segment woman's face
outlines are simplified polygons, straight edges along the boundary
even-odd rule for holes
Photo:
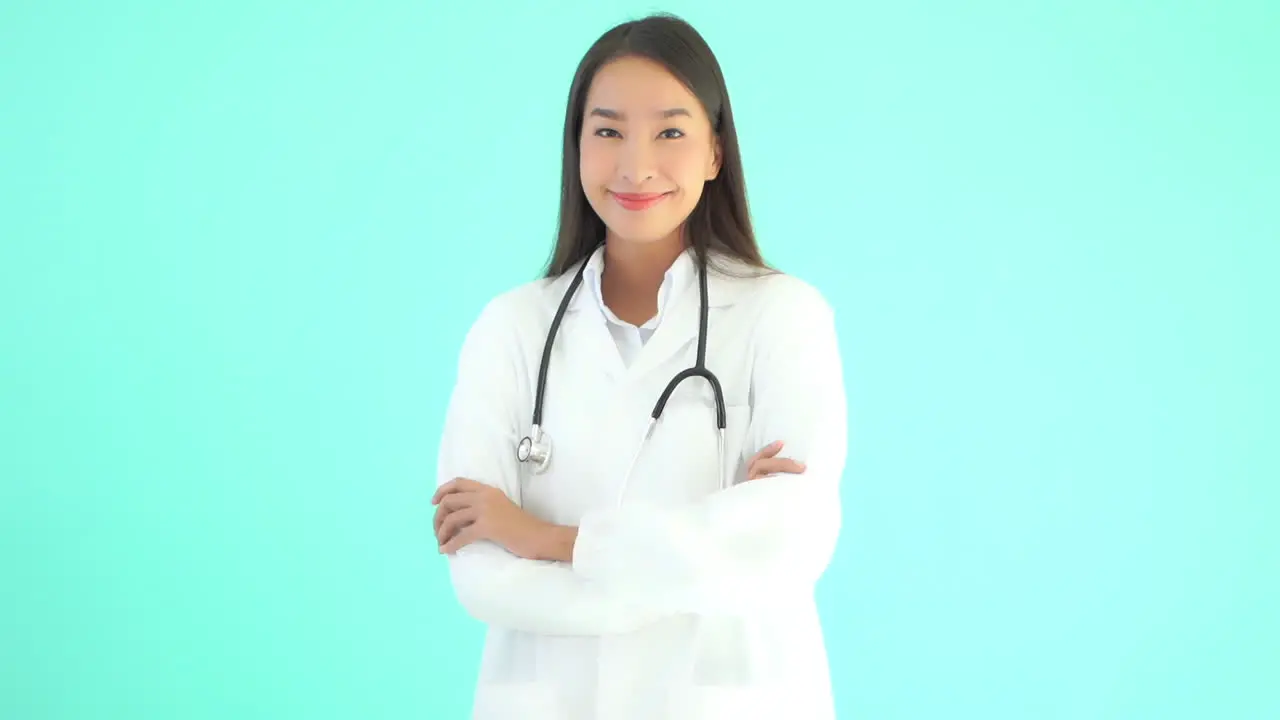
[[[580,148],[580,171],[584,194],[613,237],[626,241],[651,242],[673,239],[698,202],[706,182],[715,178],[721,164],[718,143],[699,100],[660,64],[642,58],[626,57],[605,65],[596,74],[587,94]]]

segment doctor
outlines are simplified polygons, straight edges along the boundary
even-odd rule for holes
[[[610,29],[586,54],[571,85],[565,128],[559,237],[546,278],[505,292],[486,306],[465,338],[440,446],[435,528],[458,600],[470,615],[489,625],[472,717],[482,720],[723,720],[731,718],[833,719],[830,678],[813,587],[830,560],[840,527],[839,485],[846,457],[845,392],[832,310],[811,285],[769,269],[760,258],[750,221],[733,115],[718,61],[696,31],[675,17],[654,16]]]

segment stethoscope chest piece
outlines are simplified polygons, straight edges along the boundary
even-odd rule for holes
[[[551,455],[551,446],[549,438],[545,438],[540,426],[534,425],[530,436],[523,437],[517,447],[517,459],[522,463],[533,463],[534,473],[543,474],[549,466]]]

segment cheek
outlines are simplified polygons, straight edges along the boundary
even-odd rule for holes
[[[668,166],[668,176],[679,186],[682,195],[690,202],[695,202],[701,193],[706,180],[704,162],[701,158],[685,156]]]
[[[682,185],[689,186],[700,185],[705,182],[708,158],[700,153],[686,153],[679,158],[677,167],[673,167],[673,172],[679,178]]]
[[[580,153],[579,170],[583,184],[589,193],[598,191],[600,187],[607,184],[612,174],[612,162],[608,154],[584,144]]]

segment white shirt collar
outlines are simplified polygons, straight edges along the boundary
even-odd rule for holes
[[[691,251],[685,251],[680,254],[665,273],[658,292],[657,314],[639,327],[643,330],[651,330],[656,328],[678,294],[687,287],[694,273],[695,265]],[[589,257],[584,274],[584,283],[590,290],[597,306],[608,321],[623,326],[630,326],[612,312],[604,301],[601,280],[604,269],[604,249],[603,245]]]

